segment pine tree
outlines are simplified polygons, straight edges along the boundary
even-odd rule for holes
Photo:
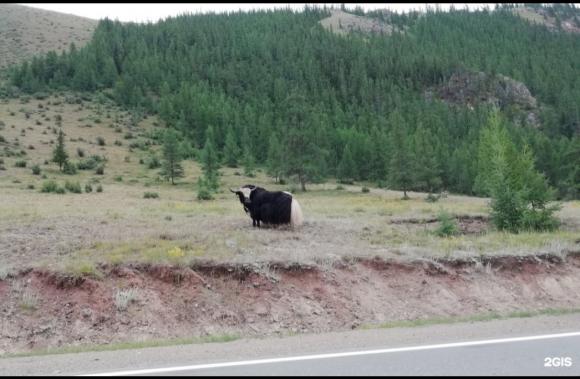
[[[553,196],[553,191],[549,186],[544,175],[535,170],[532,151],[526,144],[520,153],[502,124],[498,111],[494,110],[490,115],[488,125],[481,133],[480,147],[478,159],[480,171],[476,181],[491,197],[491,216],[493,224],[500,230],[506,230],[512,232],[518,232],[523,229],[534,230],[554,230],[558,225],[557,221],[552,214],[559,209],[558,205],[548,204]]]
[[[209,126],[206,132],[206,141],[201,154],[201,158],[202,170],[204,174],[203,183],[210,191],[214,192],[219,189],[219,158],[217,154],[217,150],[214,144],[214,135],[213,126]]]
[[[177,133],[174,130],[170,129],[165,132],[163,150],[163,160],[161,174],[166,180],[170,179],[172,184],[175,184],[174,180],[184,176],[183,168],[181,165],[182,155],[179,146]]]
[[[389,123],[393,129],[391,134],[392,148],[389,170],[390,178],[390,184],[396,188],[402,190],[404,193],[403,199],[408,199],[407,192],[411,187],[413,183],[413,164],[412,155],[408,138],[406,132],[407,127],[404,120],[398,111],[394,111],[389,118]]]
[[[266,160],[267,174],[275,178],[276,184],[279,180],[283,169],[284,161],[284,157],[282,147],[280,143],[276,133],[272,133],[270,136],[268,148],[267,161]]]
[[[246,176],[250,177],[254,177],[255,175],[254,170],[255,172],[255,159],[252,153],[248,147],[247,146],[244,150],[243,158],[244,174]]]
[[[296,175],[301,186],[302,191],[306,191],[306,182],[314,179],[322,175],[323,170],[324,158],[326,152],[319,144],[319,140],[316,135],[319,124],[314,121],[312,110],[308,104],[305,97],[299,94],[292,94],[286,98],[284,104],[286,120],[288,126],[284,140],[284,154],[285,158],[284,169],[284,174],[289,176]]]
[[[356,176],[356,171],[357,173],[356,167],[350,145],[351,144],[347,144],[344,149],[341,161],[337,169],[337,176],[340,181],[344,183],[352,183],[352,182]]]
[[[53,152],[53,162],[57,163],[59,165],[59,169],[62,171],[64,165],[67,161],[68,159],[68,155],[65,150],[64,141],[64,134],[62,130],[60,128],[57,140],[57,144],[54,149]]]
[[[431,193],[439,188],[442,183],[440,176],[440,170],[435,150],[436,142],[434,136],[420,123],[414,135],[414,159],[415,157],[414,166],[415,184],[418,189]]]
[[[236,138],[233,129],[229,126],[226,136],[225,144],[223,153],[224,157],[224,164],[229,167],[233,168],[237,167],[239,157],[240,153],[240,149],[236,141]]]

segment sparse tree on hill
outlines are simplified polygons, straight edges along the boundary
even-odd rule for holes
[[[233,168],[237,167],[240,153],[240,149],[236,141],[236,138],[232,128],[230,126],[227,132],[223,154],[224,154],[224,163],[229,167]]]
[[[284,157],[282,147],[280,143],[276,133],[272,133],[269,140],[268,152],[266,164],[267,166],[267,171],[270,176],[274,177],[275,181],[278,182],[280,178],[283,169],[284,161]]]
[[[174,179],[185,176],[181,165],[182,155],[179,146],[177,133],[174,130],[170,129],[165,132],[163,150],[163,159],[161,175],[168,180],[170,179],[172,184],[175,184]]]
[[[211,125],[206,132],[206,141],[201,154],[201,159],[202,169],[204,176],[203,182],[206,188],[214,192],[219,189],[219,159],[216,148],[214,144],[214,133],[213,128]]]
[[[59,165],[59,169],[62,171],[64,165],[67,161],[68,159],[68,155],[66,151],[65,152],[64,139],[64,134],[62,130],[60,128],[57,140],[57,144],[54,149],[53,152],[53,162],[57,163]]]
[[[393,129],[391,138],[392,142],[392,148],[389,171],[390,177],[390,182],[395,188],[404,191],[403,199],[408,199],[407,192],[411,187],[413,183],[413,167],[412,153],[409,145],[409,141],[406,132],[407,127],[403,118],[398,112],[393,112],[389,121]]]

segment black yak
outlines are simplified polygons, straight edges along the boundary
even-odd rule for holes
[[[243,206],[246,213],[249,213],[254,226],[260,227],[260,223],[276,225],[289,224],[292,226],[300,226],[303,222],[303,215],[299,204],[289,192],[281,191],[272,192],[253,185],[246,185],[236,190],[229,190],[238,195],[239,199]]]

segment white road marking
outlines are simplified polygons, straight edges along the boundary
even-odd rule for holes
[[[377,354],[435,349],[470,346],[516,342],[520,342],[547,339],[573,337],[580,336],[580,332],[565,333],[512,338],[485,340],[464,342],[430,345],[395,348],[348,352],[311,355],[277,358],[253,360],[207,364],[202,364],[187,366],[182,366],[163,368],[121,371],[95,374],[79,375],[82,376],[107,376],[136,375],[162,373],[181,371],[194,370],[229,367],[250,365],[309,360],[335,358]]]

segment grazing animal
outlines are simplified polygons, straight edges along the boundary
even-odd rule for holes
[[[303,215],[299,204],[289,192],[281,191],[272,192],[253,185],[246,185],[236,190],[230,189],[230,191],[238,195],[239,199],[243,206],[245,212],[250,214],[254,226],[260,227],[260,223],[276,225],[289,224],[293,227],[302,225],[303,221]]]

